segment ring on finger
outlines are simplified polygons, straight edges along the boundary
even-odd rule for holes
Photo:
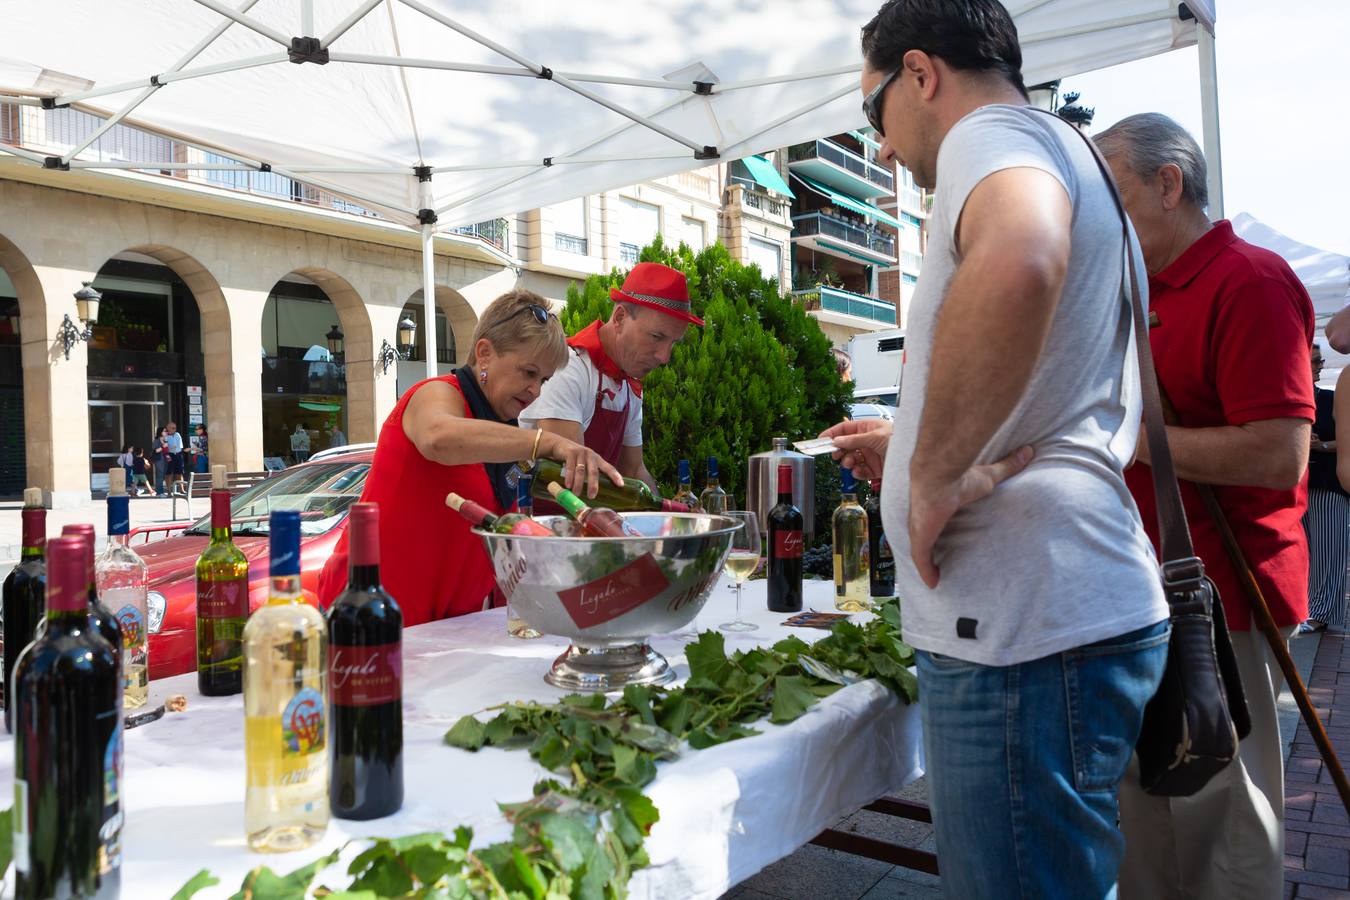
[[[587,469],[587,464],[583,462],[579,462],[581,463],[577,463],[575,467],[578,469]]]

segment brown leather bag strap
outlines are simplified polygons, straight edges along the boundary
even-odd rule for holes
[[[1087,145],[1105,180],[1121,221],[1125,261],[1122,292],[1131,311],[1142,393],[1143,419],[1148,443],[1158,517],[1163,581],[1170,587],[1182,587],[1203,577],[1203,565],[1194,552],[1174,466],[1167,440],[1165,418],[1149,338],[1149,326],[1141,295],[1128,218],[1113,175],[1100,150],[1088,136],[1053,114],[1033,107],[1024,107],[1070,127]]]

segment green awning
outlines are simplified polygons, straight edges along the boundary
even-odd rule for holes
[[[795,197],[789,186],[771,162],[760,156],[749,156],[741,160],[754,180],[763,187],[767,189],[788,197]]]
[[[792,177],[797,179],[809,188],[830,200],[839,206],[869,218],[874,219],[898,229],[902,226],[900,221],[889,214],[860,200],[841,193],[808,177],[793,172]]]
[[[847,133],[865,145],[870,147],[874,150],[880,150],[881,146],[874,138],[859,131],[850,131]]]

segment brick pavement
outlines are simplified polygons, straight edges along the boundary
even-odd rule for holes
[[[1286,769],[1286,815],[1285,898],[1350,898],[1350,820],[1304,722],[1299,719]],[[1322,636],[1308,681],[1309,694],[1344,765],[1350,766],[1350,635],[1332,630]]]

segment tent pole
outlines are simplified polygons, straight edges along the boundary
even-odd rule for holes
[[[436,315],[433,237],[435,225],[425,223],[421,230],[423,291],[424,310],[423,315],[423,325],[426,362],[426,378],[432,378],[438,376],[436,337],[435,325]]]
[[[217,0],[193,0],[198,4],[206,7],[264,36],[289,49],[290,45],[290,39],[274,29],[236,11]]]
[[[325,49],[363,18],[384,0],[364,0],[366,1],[343,20],[321,39],[320,46]]]
[[[1220,139],[1217,72],[1214,35],[1197,21],[1197,40],[1199,60],[1204,149],[1207,166],[1208,181],[1209,213],[1212,220],[1224,219],[1225,215],[1222,174],[1222,159]]]
[[[300,36],[313,36],[314,32],[313,0],[301,0],[301,13]]]

